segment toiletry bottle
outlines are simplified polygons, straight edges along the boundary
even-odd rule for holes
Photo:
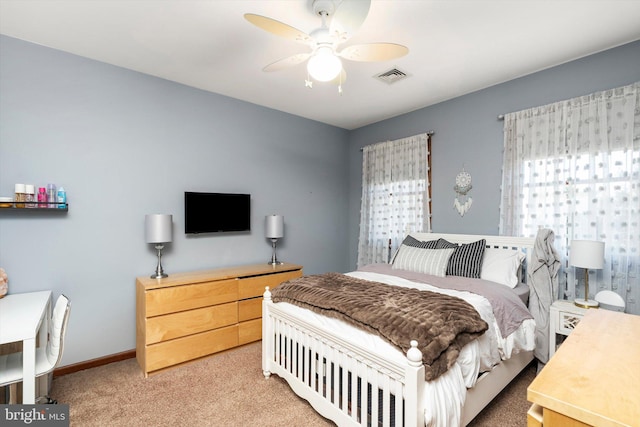
[[[57,193],[57,200],[58,204],[57,207],[60,208],[66,208],[66,199],[67,201],[66,193],[63,187],[59,187]]]
[[[30,184],[26,184],[25,187],[25,207],[28,208],[34,208],[36,207],[35,200],[36,202],[35,190],[34,185]]]
[[[47,200],[48,204],[47,207],[52,208],[56,208],[57,196],[56,188],[55,184],[47,184]]]
[[[46,208],[47,206],[47,197],[46,188],[44,187],[39,187],[38,197],[37,202],[38,200],[38,207],[41,208]]]
[[[15,184],[15,207],[18,208],[24,208],[25,206],[24,201],[25,203],[26,196],[25,191],[25,184]]]

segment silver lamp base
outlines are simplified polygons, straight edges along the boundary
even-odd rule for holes
[[[157,254],[158,260],[155,273],[150,276],[150,278],[155,279],[165,278],[169,276],[168,275],[164,273],[161,262],[162,250],[164,246],[162,245],[156,245],[155,247],[157,251]]]
[[[271,260],[266,264],[275,265],[282,265],[283,263],[284,262],[278,261],[276,254],[276,244],[278,239],[276,238],[271,238],[272,244],[272,255]]]

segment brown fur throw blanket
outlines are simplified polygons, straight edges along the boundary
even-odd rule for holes
[[[426,380],[433,380],[448,370],[455,362],[463,346],[478,337],[488,329],[488,325],[471,305],[462,299],[433,292],[395,286],[365,280],[337,273],[305,276],[287,281],[271,291],[273,302],[288,302],[327,316],[337,318],[371,333],[377,334],[405,353],[410,349],[410,340],[418,340],[418,348],[422,351]]]

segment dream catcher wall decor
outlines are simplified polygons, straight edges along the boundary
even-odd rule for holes
[[[471,176],[463,167],[462,171],[456,176],[454,191],[456,192],[456,196],[454,202],[454,210],[455,208],[462,217],[470,208],[473,202],[472,198],[467,194],[472,188],[471,180]]]

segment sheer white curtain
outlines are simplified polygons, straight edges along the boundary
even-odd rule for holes
[[[390,256],[401,243],[406,234],[415,231],[430,231],[430,220],[428,188],[428,145],[429,135],[426,133],[410,137],[366,146],[363,150],[363,168],[360,230],[358,250],[358,267],[371,263],[388,262]]]
[[[598,290],[609,289],[619,293],[627,302],[627,312],[640,314],[640,82],[630,85],[506,115],[504,127],[504,155],[500,225],[500,231],[505,234],[535,237],[539,227],[552,228],[556,235],[556,249],[564,256],[563,269],[566,274],[559,274],[562,297],[573,298],[584,293],[582,272],[578,272],[580,290],[576,289],[575,268],[567,266],[569,248],[573,239],[601,240],[605,242],[605,266],[603,270],[591,271],[590,286],[591,298]]]

